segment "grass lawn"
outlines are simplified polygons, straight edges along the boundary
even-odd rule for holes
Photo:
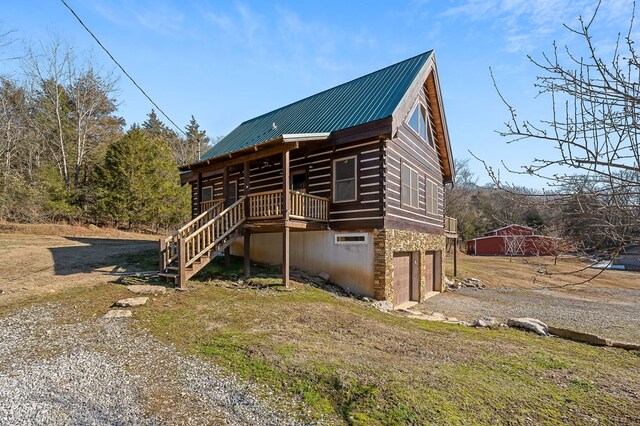
[[[295,283],[285,291],[274,278],[260,278],[252,285],[240,285],[218,274],[238,275],[241,262],[237,258],[227,272],[216,262],[207,268],[201,281],[190,281],[188,292],[169,292],[164,296],[153,297],[147,305],[134,311],[133,323],[150,330],[159,339],[218,364],[234,373],[263,385],[277,397],[291,402],[303,418],[324,423],[353,424],[479,424],[629,424],[640,424],[640,353],[592,346],[510,330],[488,330],[414,320],[379,312],[364,302],[335,295],[308,285]],[[131,295],[120,285],[104,284],[89,288],[80,288],[32,298],[22,303],[37,303],[51,299],[73,308],[78,318],[91,318],[103,314],[113,301]],[[270,270],[257,268],[254,273],[265,274]]]

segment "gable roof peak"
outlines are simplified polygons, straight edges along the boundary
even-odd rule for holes
[[[305,98],[243,122],[204,154],[200,160],[211,159],[273,140],[285,134],[328,133],[391,117],[397,106],[434,51],[430,50]]]

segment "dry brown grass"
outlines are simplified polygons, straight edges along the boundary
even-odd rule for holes
[[[457,258],[458,263],[457,270],[459,277],[474,277],[480,279],[489,287],[541,288],[548,287],[560,288],[565,287],[579,288],[598,287],[606,287],[640,289],[640,272],[608,270],[603,271],[589,268],[590,262],[574,257],[565,257],[559,258],[555,266],[553,257],[515,257],[511,258],[502,256],[470,256],[459,252]],[[450,252],[445,259],[447,276],[453,276],[453,256]]]

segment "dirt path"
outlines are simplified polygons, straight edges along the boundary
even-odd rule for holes
[[[0,290],[4,291],[0,296],[0,306],[18,298],[46,292],[54,292],[68,287],[91,285],[113,281],[123,272],[138,271],[155,267],[146,261],[139,264],[135,263],[137,253],[153,250],[157,247],[157,237],[111,230],[103,230],[80,227],[65,227],[61,229],[50,225],[38,227],[31,225],[24,228],[12,229],[10,233],[0,226]]]

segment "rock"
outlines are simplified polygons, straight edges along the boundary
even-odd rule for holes
[[[149,285],[130,285],[125,287],[130,291],[137,294],[153,294],[151,295],[166,294],[166,287],[161,286]]]
[[[393,310],[393,305],[391,302],[387,301],[374,301],[372,304],[373,307],[383,312],[388,312]]]
[[[447,317],[446,320],[448,322],[456,322],[456,323],[460,321],[455,317]]]
[[[133,298],[128,298],[120,300],[115,303],[116,306],[121,307],[132,307],[141,306],[145,305],[148,300],[148,297],[135,297]]]
[[[0,289],[0,295],[4,294],[6,292],[2,289]]]
[[[329,281],[330,279],[330,274],[326,272],[320,272],[318,275],[318,277],[325,281]]]
[[[362,300],[366,302],[371,303],[375,302],[375,299],[370,298],[366,296],[364,296],[363,295]]]
[[[500,325],[499,321],[498,321],[493,317],[486,316],[478,319],[471,324],[475,327],[483,327],[487,328],[492,329],[498,328]]]
[[[506,324],[510,327],[520,328],[531,331],[543,336],[549,336],[549,333],[547,325],[538,319],[530,318],[509,318]]]
[[[105,319],[125,318],[130,317],[132,316],[132,312],[130,310],[116,309],[112,309],[114,310],[110,310],[102,317]]]
[[[601,338],[595,335],[579,332],[573,330],[550,326],[548,328],[548,332],[553,335],[564,338],[581,342],[590,343],[588,344],[603,346],[609,346],[610,342],[606,339]]]

